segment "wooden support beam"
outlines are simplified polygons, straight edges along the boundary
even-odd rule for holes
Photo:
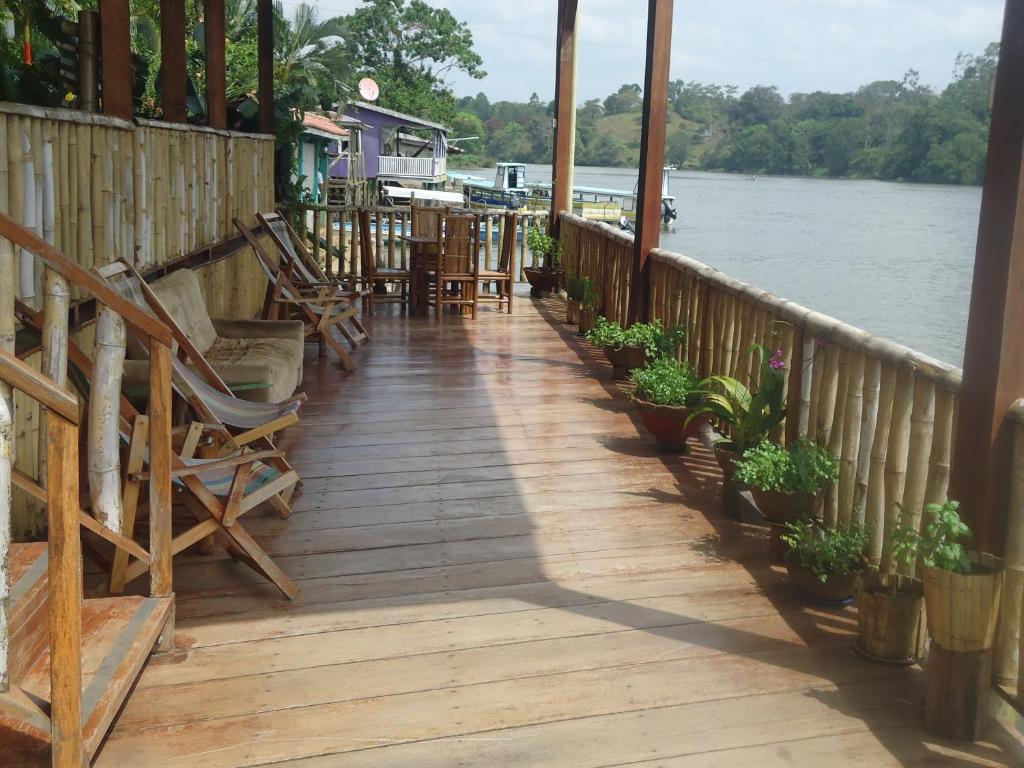
[[[172,441],[172,360],[170,347],[152,339],[150,343],[149,422],[149,448],[150,570],[150,592],[153,597],[173,597],[172,566],[172,466],[173,462]],[[173,637],[173,611],[157,645],[160,651],[170,650]]]
[[[258,46],[258,81],[259,125],[261,133],[274,134],[273,53],[274,46],[273,13],[273,0],[257,0]]]
[[[132,95],[134,78],[131,54],[130,9],[129,0],[100,0],[100,36],[102,79],[102,111],[106,114],[130,120],[133,115],[133,104]]]
[[[576,116],[576,94],[578,35],[578,0],[559,0],[557,14],[555,108],[555,133],[553,142],[551,215],[549,219],[549,231],[557,234],[559,214],[563,211],[572,212],[572,201]]]
[[[976,253],[953,464],[950,482],[950,497],[961,500],[961,511],[974,532],[973,545],[1000,556],[1004,552],[1013,436],[1012,424],[1006,418],[1009,405],[1024,394],[1024,297],[1024,89],[1024,1],[1007,0],[1000,56],[996,75],[987,160]]]
[[[163,119],[172,122],[186,122],[185,96],[186,92],[185,7],[184,0],[160,0],[161,66],[160,90],[163,115]]]
[[[668,108],[668,88],[672,32],[673,0],[649,0],[646,65],[643,100],[641,146],[634,251],[634,262],[629,311],[631,321],[645,320],[648,314],[647,299],[648,292],[646,264],[649,252],[660,245],[662,178],[665,156],[666,123]]]
[[[225,24],[225,0],[205,0],[204,9],[204,29],[207,121],[210,128],[227,129],[226,93]]]

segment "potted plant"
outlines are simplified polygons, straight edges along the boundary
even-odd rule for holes
[[[625,376],[631,371],[642,366],[648,361],[675,354],[684,337],[684,330],[679,326],[666,331],[659,319],[648,323],[634,323],[624,330],[620,325],[601,316],[597,318],[594,329],[588,334],[588,340],[597,346],[601,347],[609,361],[613,366],[613,375],[617,378]]]
[[[599,299],[597,287],[592,278],[584,276],[580,278],[582,286],[582,295],[578,323],[578,335],[586,336],[594,327]]]
[[[908,575],[886,572],[880,569],[868,569],[862,573],[858,588],[858,638],[854,648],[860,654],[873,660],[896,664],[913,664],[924,655],[926,636],[923,584],[920,580]]]
[[[823,447],[804,438],[787,447],[766,440],[747,450],[736,464],[735,478],[749,486],[755,502],[763,516],[772,523],[782,524],[814,516],[816,498],[820,491],[838,478],[838,461]]]
[[[700,401],[701,395],[697,380],[688,364],[672,358],[663,357],[631,372],[631,379],[635,386],[633,397],[644,425],[654,436],[659,448],[666,451],[685,451],[687,439],[697,433],[704,421],[690,418]]]
[[[764,344],[754,344],[747,351],[755,356],[760,375],[760,385],[754,393],[740,381],[730,376],[716,375],[704,379],[699,385],[705,391],[704,400],[698,412],[712,415],[728,436],[714,443],[714,453],[726,479],[732,481],[737,463],[747,449],[756,446],[768,438],[774,428],[784,420],[786,413],[784,394],[784,354],[780,348],[769,357]]]
[[[860,526],[852,525],[846,528],[826,526],[811,518],[803,518],[797,521],[787,523],[782,538],[789,548],[785,561],[790,578],[799,593],[807,599],[830,604],[845,604],[851,602],[857,586],[858,574],[863,570],[865,563],[863,551],[867,541],[866,531]]]
[[[996,627],[1003,577],[1002,559],[987,553],[967,551],[961,542],[970,537],[970,529],[959,517],[959,502],[951,500],[941,504],[927,504],[924,509],[924,524],[920,534],[914,527],[901,523],[892,536],[893,557],[907,569],[912,569],[920,559],[922,571],[928,630],[932,641],[948,651],[981,651],[991,647]]]
[[[558,290],[560,279],[560,268],[562,247],[560,241],[548,234],[539,225],[535,224],[527,231],[527,245],[535,260],[535,266],[523,268],[524,273],[531,287],[531,296],[540,296],[545,293]]]
[[[579,313],[584,292],[584,288],[583,277],[578,275],[568,276],[566,287],[567,298],[566,303],[566,322],[569,324],[577,324],[579,320]]]

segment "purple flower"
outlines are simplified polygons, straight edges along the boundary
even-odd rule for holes
[[[780,348],[774,352],[773,356],[769,359],[768,364],[773,370],[780,370],[785,367],[785,363],[783,350]]]

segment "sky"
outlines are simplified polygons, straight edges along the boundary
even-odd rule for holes
[[[949,81],[958,52],[979,53],[1000,36],[1003,0],[734,0],[711,2],[696,0],[675,1],[671,78],[739,86],[741,91],[758,84],[778,86],[782,94],[819,90],[845,92],[877,79],[900,79],[909,68],[918,69],[922,82],[941,90]],[[479,80],[457,73],[448,79],[458,96],[486,93],[491,100],[526,101],[534,91],[544,100],[553,98],[555,0],[426,0],[430,5],[448,8],[458,20],[468,22],[488,76]],[[647,3],[642,0],[579,0],[581,18],[578,78],[578,102],[607,96],[625,82],[643,82]],[[352,11],[361,0],[314,0],[323,18]],[[285,0],[286,7],[295,6],[299,0]]]

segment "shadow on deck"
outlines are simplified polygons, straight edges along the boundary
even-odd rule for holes
[[[176,573],[179,624],[175,651],[151,662],[99,757],[98,766],[438,766],[609,766],[842,765],[1024,765],[1018,741],[999,725],[986,743],[962,747],[934,740],[923,731],[923,672],[875,665],[851,654],[855,612],[810,608],[793,598],[782,570],[765,564],[766,533],[722,517],[718,499],[720,478],[711,454],[697,446],[688,456],[660,456],[640,431],[605,362],[559,322],[561,304],[523,300],[512,318],[483,310],[478,321],[433,321],[382,314],[372,318],[373,343],[358,352],[359,373],[345,375],[332,361],[307,357],[305,388],[311,398],[300,425],[281,440],[305,481],[290,521],[255,512],[247,525],[301,588],[291,603],[230,560],[196,555],[183,560]]]

